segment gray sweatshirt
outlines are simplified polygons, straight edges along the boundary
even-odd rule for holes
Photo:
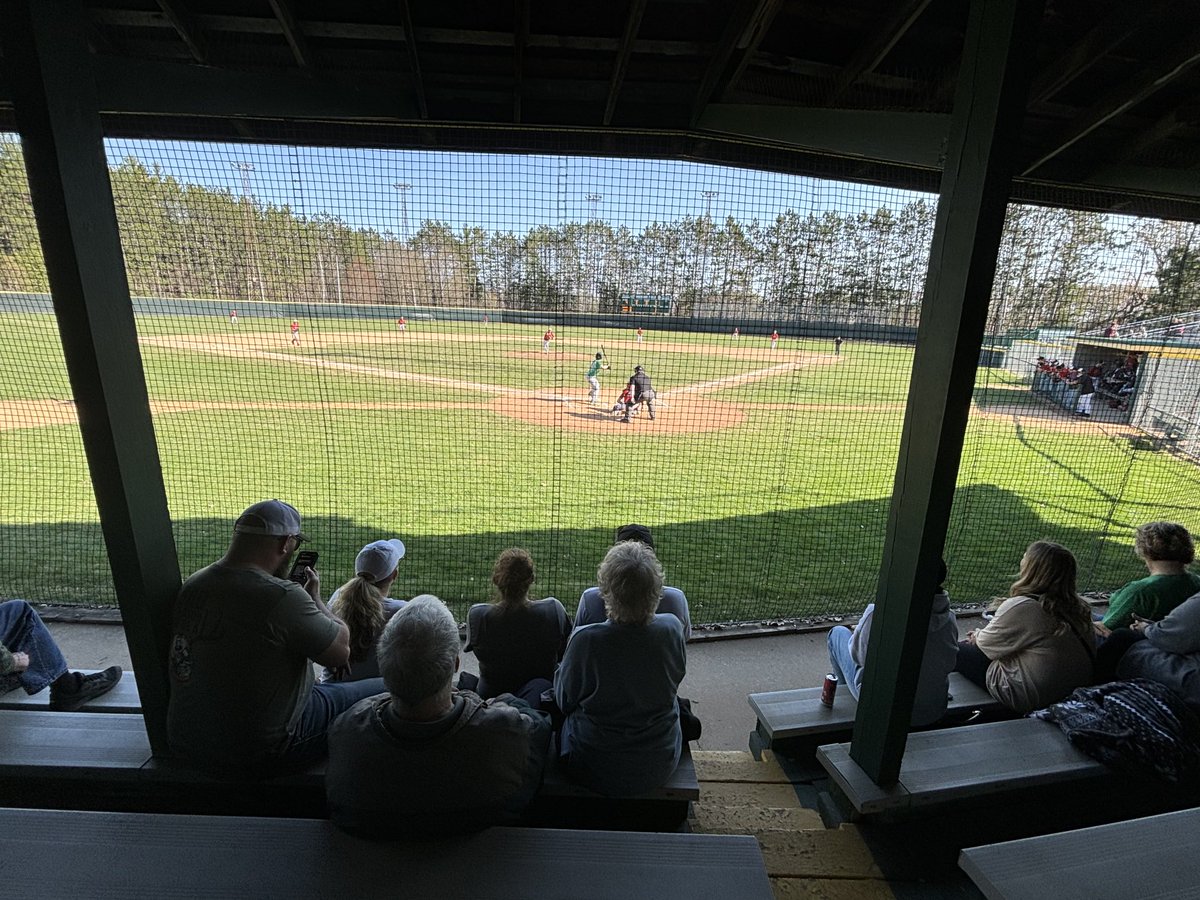
[[[1147,627],[1144,632],[1146,639],[1132,645],[1118,663],[1117,676],[1121,679],[1143,677],[1159,682],[1175,691],[1193,708],[1200,710],[1200,612],[1200,592],[1187,599],[1160,621]]]
[[[911,723],[916,726],[926,725],[936,721],[945,714],[948,695],[948,675],[954,668],[957,656],[958,629],[955,615],[951,609],[947,593],[943,591],[934,594],[924,653],[914,701]],[[866,609],[853,630],[850,647],[851,656],[860,669],[852,692],[858,697],[861,686],[875,604],[871,603]]]

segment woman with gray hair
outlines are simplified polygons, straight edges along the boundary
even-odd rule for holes
[[[676,691],[686,672],[684,627],[674,615],[655,614],[663,589],[663,571],[652,549],[639,541],[624,541],[611,547],[598,569],[597,582],[608,620],[574,630],[553,684],[555,699],[565,717],[560,737],[560,752],[568,777],[597,792],[610,796],[632,796],[662,785],[676,768],[683,745]]]
[[[1200,590],[1200,577],[1186,568],[1194,559],[1194,545],[1191,535],[1184,526],[1173,522],[1159,521],[1141,525],[1135,532],[1135,553],[1146,565],[1149,576],[1129,583],[1111,595],[1102,626],[1110,630],[1128,626],[1136,619],[1158,621]]]

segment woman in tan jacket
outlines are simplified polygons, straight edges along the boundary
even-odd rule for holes
[[[1030,545],[1022,559],[1019,577],[984,629],[967,633],[967,640],[960,642],[956,670],[986,689],[997,700],[1016,712],[1025,713],[1062,700],[1076,688],[1092,682],[1094,650],[1090,609],[1076,592],[1076,560],[1069,550],[1054,542],[1038,541]]]

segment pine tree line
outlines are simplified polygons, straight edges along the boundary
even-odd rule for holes
[[[626,294],[669,296],[676,314],[696,316],[761,316],[779,321],[832,320],[913,326],[918,320],[936,206],[925,198],[870,213],[784,211],[768,222],[686,216],[635,230],[598,220],[539,225],[522,234],[471,227],[458,230],[428,219],[410,236],[351,226],[331,215],[305,216],[290,208],[180,181],[129,156],[109,168],[131,289],[140,296],[222,298],[234,303],[270,301],[451,306],[612,312]],[[996,331],[1045,325],[1093,326],[1110,320],[1127,321],[1200,307],[1200,237],[1194,224],[1131,219],[1048,207],[1010,205],[991,300],[991,328]],[[18,141],[0,141],[0,290],[42,292],[48,290]]]

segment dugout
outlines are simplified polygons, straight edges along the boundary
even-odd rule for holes
[[[1192,335],[1177,336],[1110,338],[1089,336],[1068,340],[1061,333],[1033,341],[1014,341],[1005,369],[1018,376],[1029,379],[1032,392],[1070,411],[1074,410],[1078,394],[1060,379],[1037,369],[1037,358],[1057,359],[1079,370],[1100,364],[1107,377],[1124,366],[1131,357],[1136,361],[1127,390],[1099,381],[1092,414],[1098,421],[1130,425],[1151,435],[1169,433],[1173,448],[1195,458],[1200,451],[1200,442],[1195,424],[1200,416],[1200,342]]]
[[[894,781],[903,750],[924,627],[920,598],[931,593],[930,573],[944,542],[982,335],[1005,206],[1011,199],[1200,220],[1200,188],[1193,169],[1200,145],[1183,110],[1195,95],[1198,10],[1131,9],[1120,1],[1051,8],[1026,0],[943,3],[640,2],[601,9],[581,6],[449,7],[409,4],[347,11],[343,4],[274,2],[239,12],[203,1],[132,5],[102,0],[6,0],[1,38],[6,75],[0,86],[0,126],[21,133],[31,192],[91,478],[153,746],[163,753],[167,684],[162,655],[180,575],[102,144],[104,135],[453,149],[636,155],[736,164],[751,154],[780,171],[939,191],[940,199],[887,533],[869,667],[881,673],[862,696],[853,754],[878,783]],[[1163,370],[1184,378],[1195,361],[1163,357]],[[1132,32],[1151,36],[1132,44],[1121,39]]]

